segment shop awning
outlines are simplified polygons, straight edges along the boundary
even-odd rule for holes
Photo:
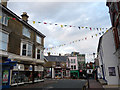
[[[9,55],[9,59],[10,58],[16,61],[24,61],[29,63],[33,63],[44,64],[44,60],[38,59],[33,58],[25,56],[13,55]]]
[[[77,70],[74,70],[70,71],[70,73],[79,73],[79,71]]]

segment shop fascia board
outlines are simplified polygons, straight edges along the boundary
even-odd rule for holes
[[[44,64],[44,61],[39,59],[29,58],[31,57],[17,55],[9,53],[8,55],[10,56],[7,58],[11,58],[10,59],[15,61],[16,59],[19,63],[19,61],[26,61],[34,64],[38,63],[39,64]]]

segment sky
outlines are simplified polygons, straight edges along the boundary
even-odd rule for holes
[[[84,1],[84,2],[80,0],[79,2],[75,0],[76,1],[71,0],[67,0],[66,2],[62,0],[62,2],[57,0],[49,1],[49,2],[45,0],[44,2],[37,0],[35,1],[37,2],[31,1],[30,3],[30,0],[20,1],[19,2],[16,0],[16,2],[12,0],[9,0],[8,3],[8,8],[21,17],[21,14],[26,11],[29,16],[28,23],[30,24],[46,36],[45,39],[45,48],[47,48],[55,47],[57,48],[47,50],[45,49],[44,52],[46,56],[47,54],[47,52],[51,52],[52,55],[57,55],[60,53],[63,55],[67,53],[75,52],[79,52],[82,54],[86,54],[86,61],[91,62],[89,61],[93,60],[93,56],[92,53],[97,53],[97,50],[99,38],[101,35],[96,36],[98,37],[91,38],[91,36],[97,34],[101,32],[101,31],[86,29],[84,28],[78,29],[78,27],[76,26],[84,27],[88,26],[86,27],[99,28],[101,27],[106,28],[110,28],[111,26],[109,11],[108,7],[106,5],[106,0],[99,1],[95,2],[95,1],[88,2],[88,0]],[[44,22],[55,24],[57,23],[58,24],[57,26],[53,25],[45,24],[41,23],[36,23],[39,22],[39,21]],[[65,27],[61,28],[61,25],[70,25],[75,26],[77,27]],[[70,44],[70,42],[74,41],[76,40],[80,40],[82,41]],[[57,47],[60,45],[64,45],[62,44],[66,44],[65,46]],[[87,40],[86,40],[83,38],[87,37]],[[33,22],[34,21],[36,22],[34,25]],[[101,30],[105,32],[107,30]],[[80,39],[84,39],[85,40],[82,40]]]

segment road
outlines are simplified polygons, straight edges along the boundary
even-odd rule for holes
[[[28,84],[16,87],[11,87],[14,88],[30,88],[28,89],[32,88],[36,88],[37,89],[38,88],[44,90],[50,90],[55,89],[53,90],[60,89],[73,89],[71,90],[76,89],[81,89],[79,88],[83,89],[82,88],[87,81],[85,80],[81,80],[77,79],[79,80],[75,79],[77,80],[71,79],[57,79],[59,80],[54,79],[48,80],[48,79],[43,82],[41,82],[33,84]]]

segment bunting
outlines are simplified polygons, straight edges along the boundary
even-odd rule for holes
[[[66,25],[60,25],[61,27],[61,28],[65,27],[66,29],[66,27],[70,28],[68,27],[72,28],[76,28],[77,27],[80,31],[80,29],[84,29],[95,30],[99,31],[100,30],[101,31],[106,29],[107,30],[109,28],[102,28],[104,27],[100,28],[96,27],[98,28],[90,27],[81,26],[83,27],[71,25],[64,24]],[[39,21],[37,22],[33,20],[28,20],[33,22],[33,24],[40,23],[38,24],[42,24],[42,23],[46,25],[46,24],[53,25],[57,26],[58,25],[60,24],[54,23],[56,24],[52,23],[50,23]],[[13,19],[11,20],[16,20],[16,18],[11,17],[7,17],[8,20]],[[3,16],[0,16],[0,20],[2,17]]]
[[[65,44],[60,45],[50,48],[46,48],[44,49],[48,51],[49,50],[51,50],[55,48],[64,46],[70,44],[72,44],[82,41],[80,40],[84,41],[82,40],[88,40],[88,37],[85,37],[78,40],[75,40],[71,42],[67,43],[69,44]],[[91,36],[91,38],[94,38],[94,36],[98,37],[96,36],[104,34],[104,31],[103,31],[101,32],[100,32],[97,34]],[[108,30],[107,29],[107,31],[108,31]]]

